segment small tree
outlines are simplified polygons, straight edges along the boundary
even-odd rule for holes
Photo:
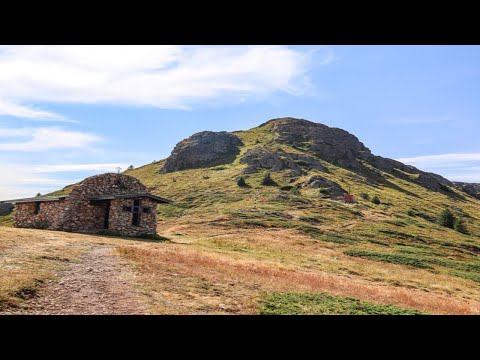
[[[39,197],[43,195],[41,193],[37,193],[36,197]]]
[[[369,194],[365,193],[360,193],[360,195],[359,193],[360,197],[364,199],[365,200],[369,200]]]
[[[135,168],[133,167],[135,166],[131,165],[126,169],[128,170],[132,170]]]
[[[375,205],[379,205],[381,202],[378,196],[376,194],[372,199],[372,203],[377,204]]]
[[[463,219],[459,218],[457,218],[454,223],[454,229],[459,232],[464,234],[468,234],[468,231],[464,222]]]
[[[456,219],[453,213],[447,208],[445,208],[440,215],[438,219],[438,224],[445,227],[452,228],[453,230],[455,222]]]
[[[271,177],[270,173],[267,173],[264,177],[261,182],[262,185],[267,186],[271,186],[276,185],[276,183]]]
[[[237,179],[237,185],[240,187],[246,187],[247,185],[247,184],[244,178],[242,177],[241,177]]]

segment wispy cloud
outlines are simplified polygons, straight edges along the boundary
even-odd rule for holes
[[[102,139],[98,136],[93,134],[48,127],[41,127],[39,128],[0,128],[0,138],[14,138],[14,142],[4,142],[0,143],[0,151],[30,152],[35,151],[45,151],[53,149],[87,148]],[[19,136],[23,139],[18,139]]]
[[[70,103],[139,105],[173,109],[190,107],[204,101],[264,95],[279,91],[294,94],[301,94],[308,83],[306,72],[312,56],[308,51],[295,50],[284,46],[87,46],[0,46],[0,114],[30,118],[43,118],[53,120],[62,120],[61,116],[52,112],[36,109],[26,104],[39,103]],[[324,59],[318,60],[321,65],[327,65],[335,59],[333,51],[326,51]]]
[[[399,161],[410,165],[419,166],[441,166],[458,165],[458,163],[470,162],[475,161],[480,161],[480,153],[450,153],[448,154],[432,155],[412,157],[402,158],[396,159]]]
[[[65,122],[77,122],[65,118],[59,114],[54,113],[34,108],[34,107],[23,106],[13,102],[9,102],[3,101],[0,97],[0,116],[5,115],[9,116],[25,118],[39,120],[43,120]]]
[[[480,153],[450,153],[448,154],[432,155],[412,157],[402,158],[397,159],[398,161],[421,168],[423,170],[438,173],[452,181],[476,182],[480,182]]]
[[[476,174],[469,174],[457,175],[453,175],[448,177],[451,181],[468,182],[480,183],[480,172]]]
[[[44,165],[34,166],[32,169],[33,172],[44,173],[69,172],[84,171],[97,171],[114,172],[119,167],[124,170],[130,165],[123,163],[115,163],[113,164],[82,164],[74,165],[76,164],[56,165]]]

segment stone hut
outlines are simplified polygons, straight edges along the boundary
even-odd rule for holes
[[[3,203],[11,203],[16,205],[14,220],[14,227],[35,228],[79,232],[98,232],[104,230],[108,230],[121,235],[129,236],[156,235],[156,208],[159,203],[172,204],[169,200],[151,194],[139,180],[131,176],[120,174],[107,173],[90,177],[75,185],[69,195],[57,196],[44,196],[6,201]]]

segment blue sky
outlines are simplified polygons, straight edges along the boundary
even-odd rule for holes
[[[249,129],[273,118],[289,116],[306,119],[345,129],[354,134],[377,155],[396,159],[457,181],[480,182],[480,101],[480,46],[135,46],[0,46],[0,199],[29,196],[54,190],[94,174],[115,171],[115,167],[138,166],[167,157],[177,142],[201,130],[226,131]]]

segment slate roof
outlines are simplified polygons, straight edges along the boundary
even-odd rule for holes
[[[149,193],[130,193],[128,194],[110,194],[100,195],[89,199],[93,201],[109,200],[116,199],[137,198],[149,198],[156,201],[160,203],[166,203],[170,204],[174,203],[172,201]]]
[[[17,199],[0,201],[0,203],[10,203],[14,204],[19,203],[40,202],[47,202],[63,200],[67,198],[68,196],[66,195],[62,195],[64,196],[55,196],[57,197],[51,196],[40,196],[29,198]]]

